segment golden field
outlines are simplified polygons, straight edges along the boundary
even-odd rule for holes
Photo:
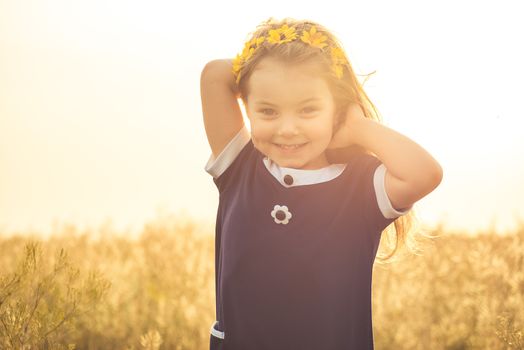
[[[50,238],[42,239],[27,234],[0,238],[0,349],[209,349],[209,330],[215,316],[214,253],[214,230],[189,219],[164,217],[146,224],[139,238],[127,238],[104,231],[80,233],[73,225],[65,226]],[[524,349],[524,224],[519,230],[503,235],[480,233],[475,236],[438,230],[430,234],[436,237],[424,241],[422,252],[416,254],[400,254],[395,261],[385,264],[375,264],[373,275],[373,316],[375,349]]]

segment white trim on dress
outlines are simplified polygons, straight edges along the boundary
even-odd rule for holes
[[[250,134],[245,125],[243,126],[215,159],[213,154],[211,154],[205,166],[205,171],[207,172],[215,178],[218,178],[233,162],[244,147],[249,141],[251,137]]]
[[[374,175],[374,186],[378,205],[382,213],[385,218],[396,218],[407,213],[413,206],[407,208],[403,210],[398,210],[393,207],[385,189],[385,176],[387,169],[383,163],[376,168]]]
[[[212,335],[218,338],[223,339],[225,338],[225,332],[215,329],[215,325],[219,324],[218,323],[218,321],[215,321],[212,325],[210,331],[211,335]]]

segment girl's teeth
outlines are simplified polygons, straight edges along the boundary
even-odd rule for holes
[[[294,145],[290,146],[286,145],[278,145],[281,147],[287,149],[294,149],[299,147],[301,145]]]

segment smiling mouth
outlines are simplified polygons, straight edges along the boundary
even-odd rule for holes
[[[307,144],[307,141],[306,143],[298,144],[289,145],[281,144],[277,144],[275,143],[273,144],[280,148],[284,150],[295,150],[300,148]]]

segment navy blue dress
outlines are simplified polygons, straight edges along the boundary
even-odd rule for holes
[[[385,167],[378,158],[364,153],[355,156],[346,164],[333,164],[326,168],[311,170],[281,168],[254,147],[245,125],[216,159],[211,155],[204,169],[212,175],[219,192],[219,203],[216,221],[215,249],[216,317],[210,331],[210,349],[241,350],[312,350],[373,349],[371,298],[372,268],[383,229],[412,207],[401,210],[393,208],[384,189]]]

